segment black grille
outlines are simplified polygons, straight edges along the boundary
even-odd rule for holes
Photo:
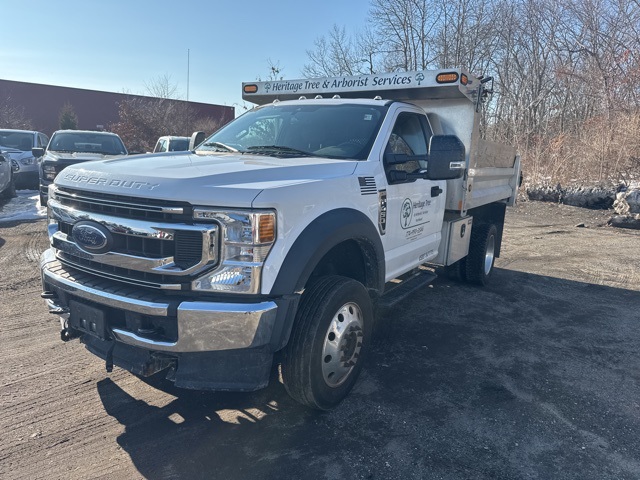
[[[175,240],[175,244],[174,263],[180,268],[185,269],[190,267],[199,263],[202,257],[203,241],[201,232],[185,231],[176,231],[174,236]]]
[[[88,273],[96,274],[108,279],[123,281],[128,283],[145,287],[160,289],[163,285],[180,284],[182,290],[189,289],[189,283],[184,281],[186,278],[145,272],[112,266],[73,256],[60,251],[58,251],[57,256],[61,263],[72,268],[79,269]]]
[[[167,222],[192,223],[192,206],[186,202],[164,201],[142,198],[120,195],[116,195],[65,188],[58,188],[56,200],[63,205],[82,211],[116,216],[126,218],[145,220],[160,220]],[[166,212],[166,209],[182,209],[181,213]]]
[[[152,238],[130,236],[113,233],[114,244],[110,251],[112,252],[148,258],[159,258],[174,257],[174,262],[180,269],[187,269],[198,264],[201,260],[202,256],[203,242],[202,234],[197,231],[176,231],[174,236],[175,240],[164,240]],[[59,230],[68,235],[70,239],[73,226],[63,222],[59,222]],[[54,242],[54,247],[58,247]]]

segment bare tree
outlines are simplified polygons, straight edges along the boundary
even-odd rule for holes
[[[178,94],[178,88],[176,83],[172,82],[170,75],[166,74],[144,83],[147,94],[150,96],[163,99],[179,99],[183,98]]]
[[[305,65],[302,73],[307,77],[338,76],[344,75],[349,76],[374,72],[378,69],[379,61],[379,53],[374,45],[375,41],[371,29],[366,29],[361,34],[348,35],[344,26],[333,25],[327,36],[319,37],[315,42],[315,49],[306,51],[310,62]]]
[[[0,100],[0,128],[23,129],[31,130],[33,127],[32,120],[26,117],[24,107],[17,105],[10,97],[6,97]]]
[[[476,74],[493,76],[495,94],[484,114],[483,129],[489,137],[514,144],[522,154],[525,167],[537,178],[545,181],[593,178],[599,180],[618,178],[623,169],[637,168],[640,149],[630,133],[633,125],[640,125],[640,0],[436,0],[370,0],[370,14],[364,34],[349,32],[343,27],[334,26],[327,35],[316,40],[314,49],[307,52],[310,61],[303,70],[305,76],[331,76],[441,68],[462,67]]]

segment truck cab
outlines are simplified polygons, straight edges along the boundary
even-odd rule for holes
[[[79,337],[91,352],[140,376],[165,370],[178,387],[218,390],[254,390],[266,386],[273,364],[279,364],[285,388],[294,399],[312,408],[327,409],[337,406],[354,385],[370,347],[374,309],[393,281],[423,266],[444,267],[459,279],[482,285],[488,281],[500,249],[506,207],[516,201],[520,160],[513,149],[480,139],[479,110],[486,95],[485,82],[460,69],[243,84],[243,98],[259,105],[204,140],[194,151],[131,158],[107,160],[65,169],[49,189],[50,247],[42,257],[43,293],[52,312],[60,315],[63,340]]]

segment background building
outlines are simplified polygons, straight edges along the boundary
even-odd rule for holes
[[[119,107],[122,102],[134,100],[151,102],[159,100],[153,97],[99,91],[5,80],[0,80],[0,103],[4,103],[18,109],[23,118],[29,119],[32,128],[48,135],[59,129],[61,111],[65,105],[70,105],[77,116],[77,128],[85,130],[107,130],[119,121]],[[234,118],[234,107],[178,100],[162,99],[176,107],[187,106],[194,126],[203,120],[209,120],[220,126],[225,124]],[[166,135],[181,134],[178,132],[162,132]],[[5,128],[11,128],[9,123]]]

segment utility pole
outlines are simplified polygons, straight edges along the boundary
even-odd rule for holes
[[[187,132],[191,132],[191,114],[190,109],[188,104],[189,102],[189,94],[190,72],[190,49],[188,49],[187,54],[187,92],[186,96],[187,108]]]
[[[186,97],[187,103],[189,100],[189,84],[190,78],[189,80],[190,72],[190,49],[188,49],[187,62],[187,92]]]

